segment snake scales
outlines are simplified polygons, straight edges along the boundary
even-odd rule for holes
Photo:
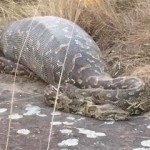
[[[46,16],[44,17],[26,18],[12,23],[4,30],[2,34],[0,48],[1,46],[2,57],[0,57],[0,66],[1,72],[5,72],[14,73],[14,68],[16,67],[16,63],[19,57],[20,52],[22,49],[22,54],[20,58],[20,62],[17,74],[26,74],[30,76],[36,75],[49,84],[45,90],[45,100],[48,105],[53,106],[56,94],[56,90],[63,65],[67,48],[69,48],[64,68],[58,101],[57,105],[57,109],[63,111],[96,118],[102,120],[108,120],[112,119],[117,120],[124,120],[128,119],[129,115],[136,114],[144,111],[143,106],[139,97],[143,93],[145,84],[138,78],[134,77],[124,77],[112,78],[109,74],[101,52],[96,44],[88,34],[77,25],[74,26],[73,32],[72,33],[73,24],[72,22],[62,18],[50,16]],[[68,46],[69,40],[70,44]]]

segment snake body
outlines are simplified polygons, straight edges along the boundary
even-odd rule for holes
[[[95,105],[99,105],[106,102],[106,101],[114,104],[122,108],[123,108],[127,105],[127,101],[132,97],[136,98],[142,93],[144,88],[144,84],[139,78],[133,77],[124,77],[112,78],[108,72],[103,56],[98,46],[88,34],[82,29],[77,25],[70,21],[62,18],[51,16],[46,16],[42,17],[27,18],[20,20],[14,22],[7,27],[3,32],[1,39],[1,43],[2,51],[5,57],[13,61],[13,62],[17,62],[18,58],[20,57],[20,63],[31,70],[39,77],[47,83],[52,84],[58,83],[61,73],[63,67],[62,83],[69,83],[80,89],[78,92],[83,94],[88,93],[93,93],[90,95],[98,95],[99,99],[95,101]],[[20,52],[22,52],[21,57]]]

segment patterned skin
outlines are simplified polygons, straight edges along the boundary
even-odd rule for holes
[[[107,67],[104,61],[101,51],[91,37],[82,29],[78,25],[74,25],[71,21],[62,18],[51,16],[47,16],[41,17],[28,18],[13,22],[3,31],[0,46],[4,57],[0,57],[0,66],[1,72],[13,73],[21,51],[20,63],[17,74],[25,74],[32,77],[37,76],[50,85],[45,88],[45,100],[48,105],[53,106],[56,93],[57,82],[58,83],[65,58],[65,55],[68,50],[63,73],[58,103],[56,108],[63,111],[92,117],[103,120],[115,119],[116,120],[126,120],[130,114],[137,114],[144,111],[140,106],[141,100],[137,98],[143,93],[145,85],[142,80],[136,77],[124,77],[112,78],[107,71]]]

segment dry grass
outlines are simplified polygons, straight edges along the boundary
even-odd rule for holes
[[[140,77],[146,82],[148,94],[150,94],[150,70],[150,51],[150,0],[82,0],[78,15],[78,19],[77,23],[89,33],[94,39],[101,48],[106,58],[109,68],[109,70],[113,77],[127,75],[135,75]],[[38,8],[37,16],[40,15],[49,15],[60,16],[68,19],[74,21],[75,15],[79,0],[0,0],[0,31],[11,22],[18,19],[36,15],[35,14],[35,10]],[[38,1],[42,1],[39,4]],[[9,123],[11,124],[11,119]]]
[[[79,15],[77,23],[87,31],[94,39],[101,48],[106,58],[110,71],[113,76],[126,75],[131,75],[135,68],[140,66],[142,67],[146,65],[147,67],[150,63],[150,18],[150,0],[99,0],[99,4],[97,0],[83,0],[80,8]],[[38,0],[0,0],[0,27],[2,28],[10,22],[18,19],[34,15],[36,9],[38,4]],[[60,16],[74,21],[76,9],[78,4],[78,0],[42,0],[39,6],[38,13],[35,15],[51,15]],[[86,7],[84,6],[85,2],[88,2]]]

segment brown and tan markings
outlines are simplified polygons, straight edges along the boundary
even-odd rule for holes
[[[0,68],[1,72],[14,73],[14,69],[20,52],[23,47],[22,53],[18,70],[18,74],[32,76],[30,77],[38,76],[48,84],[49,84],[44,91],[45,101],[48,105],[53,106],[56,94],[56,90],[66,53],[67,49],[68,49],[67,59],[64,65],[64,69],[62,79],[58,100],[57,109],[68,112],[96,118],[102,120],[124,120],[128,119],[130,115],[139,114],[150,109],[149,101],[142,101],[141,97],[145,89],[145,85],[142,80],[136,77],[124,77],[112,78],[108,72],[107,67],[104,61],[103,56],[98,46],[86,32],[77,25],[75,25],[72,37],[71,38],[71,33],[73,25],[73,22],[62,18],[50,16],[27,18],[13,22],[4,30],[1,38],[0,45],[3,56],[0,57]],[[29,31],[29,36],[24,46],[23,45]],[[32,27],[30,26],[32,21]],[[70,39],[70,44],[68,44]]]

